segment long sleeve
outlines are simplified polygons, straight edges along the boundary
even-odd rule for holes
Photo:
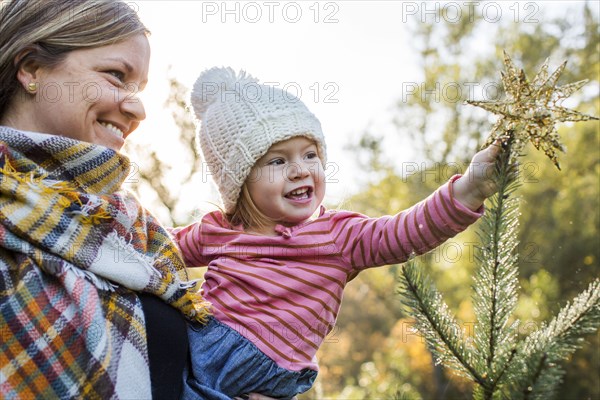
[[[216,257],[220,256],[232,239],[243,233],[241,230],[237,231],[231,230],[225,218],[220,211],[214,211],[207,214],[199,221],[184,227],[172,228],[169,230],[175,241],[181,251],[187,267],[202,267],[206,266]]]
[[[196,267],[205,266],[208,264],[208,260],[203,257],[201,243],[201,222],[196,222],[187,226],[170,229],[170,231],[176,243],[180,249],[187,267]]]
[[[393,216],[387,216],[379,218],[370,218],[356,214],[345,214],[335,225],[334,239],[343,256],[355,271],[371,267],[404,262],[413,254],[422,254],[431,250],[463,230],[478,219],[483,214],[483,207],[475,212],[467,208],[455,199],[452,192],[452,183],[460,176],[456,176],[425,199],[412,207]]]

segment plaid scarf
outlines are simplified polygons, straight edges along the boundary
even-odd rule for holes
[[[134,196],[120,188],[130,171],[130,162],[125,156],[103,147],[62,137],[24,132],[0,126],[0,398],[151,398],[144,318],[140,301],[131,290],[153,293],[181,311],[190,319],[204,320],[208,309],[200,294],[191,290],[180,254],[167,233],[152,216],[144,210]]]

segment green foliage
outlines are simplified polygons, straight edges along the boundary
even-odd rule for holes
[[[415,327],[425,338],[430,348],[436,357],[436,362],[453,369],[460,375],[480,383],[484,382],[483,378],[474,366],[475,356],[473,349],[464,339],[460,325],[450,313],[449,308],[442,299],[442,295],[436,290],[430,279],[423,275],[422,267],[413,262],[409,262],[402,270],[400,292],[416,321]]]
[[[578,295],[571,303],[566,305],[548,325],[544,325],[525,339],[516,351],[516,356],[507,375],[511,377],[509,383],[510,397],[514,399],[546,399],[555,394],[557,387],[562,381],[565,371],[561,366],[560,362],[566,359],[583,344],[583,336],[597,331],[600,324],[600,280],[596,280],[589,285],[587,289]]]
[[[567,155],[561,158],[562,172],[558,172],[545,162],[543,154],[533,153],[519,166],[518,176],[521,199],[520,219],[522,228],[518,233],[517,249],[520,253],[516,261],[520,272],[519,282],[522,288],[509,323],[520,339],[530,334],[559,310],[559,305],[580,292],[584,283],[592,281],[600,270],[600,247],[598,241],[600,226],[600,149],[599,124],[594,121],[571,126],[561,126],[559,132],[568,150]],[[504,47],[520,60],[526,70],[537,68],[550,53],[553,62],[570,59],[562,80],[568,82],[588,78],[594,79],[588,86],[597,88],[600,75],[600,45],[597,15],[583,6],[583,24],[572,24],[565,19],[547,20],[535,26],[498,24],[498,32],[492,42],[496,44],[496,55],[483,55],[479,60],[472,54],[461,58],[462,52],[469,48],[469,34],[449,36],[444,23],[433,25],[416,24],[413,39],[424,69],[424,88],[432,88],[436,83],[478,81],[483,83],[497,79],[497,59]],[[394,170],[393,163],[384,164],[382,179],[370,185],[349,203],[354,209],[374,215],[393,213],[423,198],[443,182],[444,160],[451,162],[469,156],[490,127],[485,118],[453,103],[436,102],[432,98],[417,94],[399,103],[397,122],[399,133],[410,136],[409,142],[418,156],[430,161],[430,170],[422,169],[412,176],[405,176]],[[473,324],[472,308],[465,291],[473,266],[471,259],[459,258],[459,265],[430,254],[420,258],[419,262],[437,284],[450,307],[456,310],[467,332]],[[587,336],[591,343],[569,357],[569,363],[559,363],[566,372],[563,385],[559,387],[557,397],[563,399],[596,398],[600,393],[598,382],[598,335]],[[465,398],[471,388],[455,378],[438,380],[437,369],[419,372],[435,375],[434,388],[412,384],[414,373],[397,370],[393,374],[385,363],[379,370],[388,370],[387,380],[417,389],[423,398]],[[577,99],[581,111],[596,115],[600,114],[597,92],[586,90]],[[407,353],[391,350],[392,346],[385,346],[373,356],[388,364],[395,354],[396,363],[410,363]],[[440,126],[432,123],[441,117],[444,121],[441,126],[461,127],[450,142],[434,131]],[[446,57],[446,43],[458,38],[460,44],[457,57]],[[386,157],[384,139],[371,136],[380,152],[373,157],[379,162]],[[448,108],[456,115],[461,124],[447,125],[444,112],[437,112]],[[464,247],[473,241],[466,231],[455,239]],[[344,325],[345,311],[343,307],[338,323]],[[378,358],[379,353],[389,353],[387,358]],[[386,395],[391,398],[395,392],[387,391]],[[402,349],[406,343],[396,345]]]
[[[581,288],[581,283],[590,281],[598,276],[600,251],[598,243],[600,197],[599,193],[600,159],[600,146],[598,134],[598,124],[592,122],[569,127],[562,127],[560,132],[568,149],[568,156],[564,158],[564,172],[558,173],[543,162],[542,155],[533,154],[519,167],[519,180],[526,183],[521,189],[524,205],[521,218],[523,228],[519,235],[519,248],[521,252],[518,263],[521,270],[522,284],[537,277],[545,278],[534,285],[524,285],[530,292],[522,294],[516,312],[517,318],[527,311],[526,320],[519,327],[520,332],[529,330],[541,320],[558,311],[558,300],[574,296]],[[596,79],[591,86],[597,86],[599,74],[598,29],[597,16],[591,14],[589,8],[584,8],[585,20],[585,30],[561,20],[545,22],[526,34],[519,26],[510,27],[497,36],[497,48],[519,49],[520,58],[525,66],[536,66],[551,52],[556,58],[569,57],[568,68],[563,75],[568,82],[590,77]],[[598,363],[597,349],[598,337],[593,335],[591,344],[578,352],[572,362],[564,367],[569,371],[559,395],[560,398],[580,398],[600,395],[600,388],[597,383]],[[598,100],[588,96],[594,90],[584,92],[579,99],[582,111],[599,115]],[[489,70],[490,61],[480,60],[481,70]],[[453,296],[454,292],[446,291],[447,295]],[[543,268],[544,275],[537,273]],[[585,103],[591,99],[595,103]],[[435,280],[445,284],[444,280]]]
[[[504,149],[496,163],[496,181],[499,192],[491,198],[479,228],[480,246],[477,259],[479,265],[474,282],[474,307],[478,320],[473,348],[468,340],[458,333],[458,322],[450,315],[441,295],[412,262],[402,271],[400,291],[428,344],[438,361],[458,374],[473,379],[476,383],[474,399],[498,399],[502,393],[509,398],[542,399],[555,394],[565,372],[556,364],[575,351],[581,344],[582,336],[596,331],[600,325],[600,280],[596,280],[569,305],[562,309],[557,317],[519,343],[515,326],[508,323],[516,305],[517,262],[518,200],[513,195],[518,186],[516,161],[523,149],[526,140],[530,140],[558,165],[554,149],[564,148],[553,125],[558,121],[571,120],[588,120],[592,117],[561,107],[556,108],[556,102],[548,103],[551,98],[565,98],[581,87],[581,83],[557,87],[556,81],[564,65],[548,77],[546,62],[530,86],[522,70],[518,72],[509,57],[505,54],[506,73],[502,79],[508,94],[507,100],[490,102],[476,102],[486,109],[501,114],[492,131],[492,140],[501,139]],[[549,146],[539,144],[548,140]],[[533,115],[527,110],[534,107]]]
[[[478,320],[473,344],[461,333],[460,325],[451,315],[439,292],[435,289],[431,281],[414,262],[407,264],[402,271],[400,291],[416,322],[416,327],[425,338],[437,361],[462,376],[472,379],[477,385],[474,392],[474,399],[494,399],[503,394],[508,399],[545,399],[555,394],[565,372],[559,363],[581,346],[583,336],[596,331],[600,325],[600,280],[596,280],[570,304],[564,307],[550,323],[535,331],[522,341],[517,343],[516,324],[509,324],[509,319],[516,306],[518,203],[513,195],[517,185],[515,166],[511,163],[510,142],[507,147],[497,163],[498,192],[491,200],[479,229],[482,244],[477,259],[480,266],[476,274],[474,286],[474,307]]]
[[[521,190],[523,198],[521,241],[527,245],[522,254],[525,258],[521,263],[521,273],[528,277],[541,267],[549,271],[559,282],[559,294],[569,298],[581,290],[581,282],[588,282],[598,275],[600,269],[599,222],[600,197],[599,193],[600,159],[600,138],[598,134],[598,124],[589,122],[568,129],[564,126],[561,132],[568,150],[563,163],[564,170],[560,172],[545,167],[543,155],[531,154],[521,168],[521,180],[526,183]],[[594,113],[599,113],[600,109],[596,109]]]
[[[475,313],[478,319],[478,326],[475,337],[475,346],[478,350],[477,368],[485,378],[483,385],[485,391],[492,393],[513,356],[516,337],[515,327],[509,325],[509,319],[515,308],[517,296],[518,250],[518,199],[513,195],[519,185],[516,176],[516,166],[510,163],[510,151],[505,150],[496,164],[499,192],[489,200],[488,211],[484,215],[480,224],[478,233],[481,244],[478,248],[476,260],[479,267],[476,271],[473,289],[474,293],[473,300]]]
[[[600,31],[596,12],[592,12],[593,1],[584,7],[575,5],[557,19],[541,18],[538,24],[498,23],[482,27],[482,20],[463,18],[457,24],[412,22],[410,38],[422,72],[419,77],[405,77],[423,83],[414,95],[401,99],[401,88],[396,88],[399,101],[394,122],[405,146],[414,150],[413,159],[428,164],[409,177],[397,169],[395,152],[377,132],[369,132],[355,150],[356,160],[367,159],[362,173],[371,183],[342,206],[374,216],[395,213],[420,201],[446,180],[456,165],[465,165],[489,130],[488,116],[478,110],[463,106],[462,101],[472,99],[468,90],[437,99],[421,90],[456,84],[466,89],[468,82],[493,83],[497,81],[498,60],[504,48],[520,61],[525,70],[533,70],[551,53],[551,63],[570,60],[562,79],[567,83],[587,78],[595,80],[588,86],[597,88],[600,77]],[[559,132],[569,152],[561,159],[562,173],[543,160],[543,154],[531,153],[519,168],[521,204],[520,229],[518,236],[520,292],[510,327],[518,320],[518,338],[530,335],[560,311],[560,304],[577,295],[600,272],[600,150],[599,123],[588,123],[561,127]],[[422,338],[413,332],[414,320],[407,318],[394,292],[398,266],[365,271],[348,285],[335,331],[319,352],[321,370],[316,387],[300,399],[391,399],[466,399],[477,385],[454,376],[436,365]],[[182,191],[198,167],[191,116],[185,109],[186,87],[173,80],[167,107],[172,112],[180,132],[169,131],[169,141],[181,143],[177,159],[162,155],[161,144],[141,145],[129,149],[140,168],[136,190],[165,224],[190,222],[191,214],[181,205]],[[473,345],[476,330],[474,304],[469,297],[475,263],[471,250],[476,238],[474,230],[468,230],[419,260],[420,266],[436,284],[466,335],[467,344]],[[598,380],[600,335],[587,336],[590,342],[571,356],[568,363],[556,363],[567,372],[557,397],[563,399],[600,398]],[[579,110],[596,115],[600,114],[597,91],[583,91],[576,100]],[[173,164],[191,165],[189,176],[173,176],[168,173]],[[474,93],[476,99],[483,94],[495,97],[494,91],[483,93],[479,90]],[[459,257],[452,256],[457,248],[462,252]],[[536,4],[543,9],[548,2]]]

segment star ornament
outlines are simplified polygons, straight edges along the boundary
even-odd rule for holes
[[[566,98],[586,84],[588,80],[584,80],[560,86],[555,86],[566,65],[566,60],[552,74],[548,74],[548,58],[543,64],[532,82],[529,82],[523,70],[515,67],[512,60],[508,54],[504,51],[504,58],[505,72],[501,73],[502,83],[506,93],[506,99],[498,101],[467,101],[468,104],[474,105],[501,116],[494,125],[485,146],[500,140],[504,142],[512,138],[512,154],[518,155],[529,140],[537,150],[543,150],[560,171],[560,166],[558,162],[557,151],[565,152],[565,148],[561,142],[556,127],[556,122],[598,120],[597,117],[587,115],[560,105]]]

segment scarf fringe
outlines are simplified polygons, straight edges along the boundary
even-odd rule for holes
[[[182,289],[189,289],[195,287],[198,282],[202,281],[202,279],[193,279],[195,280],[191,280],[184,282],[180,282],[179,284],[179,288]]]
[[[153,257],[142,254],[135,250],[130,240],[128,241],[122,236],[117,232],[113,230],[108,234],[106,238],[114,247],[125,251],[127,255],[132,257],[140,263],[145,269],[147,273],[151,276],[155,276],[161,278],[163,277],[162,273],[157,269],[153,266],[154,262],[154,258]]]
[[[78,216],[83,223],[96,225],[112,218],[111,214],[104,210],[93,211],[102,206],[101,198],[91,195],[85,204],[81,200],[73,185],[68,182],[47,179],[48,173],[45,172],[36,174],[32,171],[28,173],[22,173],[16,170],[9,160],[7,155],[4,156],[4,164],[0,169],[0,173],[11,177],[20,183],[27,185],[30,189],[43,194],[57,194],[62,196],[58,200],[58,204],[65,210],[75,204],[79,206],[79,210],[67,210],[69,214]]]
[[[102,205],[102,200],[95,196],[90,196],[84,205],[78,196],[75,200],[79,207],[79,210],[72,210],[68,213],[79,217],[82,222],[88,224],[97,225],[101,223],[111,219],[112,215],[107,211],[100,209]]]

